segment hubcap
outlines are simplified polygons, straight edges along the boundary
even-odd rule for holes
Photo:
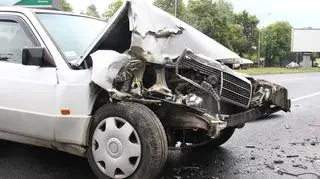
[[[108,176],[112,178],[124,178],[128,177],[134,173],[138,166],[140,161],[141,155],[141,146],[139,137],[132,125],[125,120],[121,118],[115,117],[109,117],[100,122],[95,130],[93,135],[92,146],[92,151],[94,159],[96,164],[103,173]]]
[[[116,138],[112,138],[110,139],[109,139],[107,143],[107,147],[109,155],[113,157],[113,158],[117,158],[120,157],[123,151],[122,145],[121,141]]]

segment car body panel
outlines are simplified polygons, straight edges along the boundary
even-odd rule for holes
[[[53,41],[41,24],[36,16],[35,12],[32,10],[27,8],[17,7],[0,7],[0,15],[16,15],[23,19],[35,36],[40,43],[42,47],[45,47],[48,51],[54,60],[56,64],[59,69],[70,69],[64,58],[61,54]]]
[[[56,68],[41,68],[34,66],[27,66],[5,62],[0,62],[0,107],[1,124],[0,126],[0,130],[8,132],[17,133],[23,135],[28,135],[49,140],[54,140],[54,131],[55,119],[45,116],[49,114],[52,115],[57,114],[56,105],[56,91],[57,83]]]
[[[114,51],[106,50],[100,50],[98,51],[93,53],[91,56],[93,63],[91,80],[96,84],[106,90],[110,90],[113,88],[113,84],[114,80],[117,76],[120,70],[125,64],[129,62],[129,57],[126,55],[118,53]]]
[[[143,49],[142,52],[149,62],[160,64],[164,64],[168,58],[171,59],[177,58],[183,51],[186,47],[192,49],[195,53],[204,55],[208,57],[212,60],[236,59],[240,58],[238,55],[194,28],[173,16],[158,8],[150,2],[138,0],[129,0],[123,4],[121,8],[117,12],[110,20],[104,31],[100,35],[83,56],[85,57],[90,55],[102,42],[113,28],[117,28],[117,23],[119,23],[119,19],[124,18],[123,16],[128,16],[130,23],[130,27],[128,30],[133,31],[131,47],[138,47]],[[76,63],[80,65],[85,58],[83,58]]]
[[[1,99],[0,104],[0,131],[6,132],[6,136],[10,134],[36,138],[40,140],[59,141],[59,142],[72,143],[79,145],[85,145],[87,132],[93,105],[96,95],[92,93],[90,85],[91,81],[91,70],[71,70],[56,46],[38,20],[33,10],[19,7],[0,7],[0,15],[7,15],[19,17],[27,24],[29,29],[39,42],[41,47],[46,48],[56,63],[57,67],[48,68],[3,62],[0,62],[0,82],[1,86],[0,95]],[[72,113],[68,116],[62,116],[60,109],[68,109]]]
[[[184,51],[189,51],[194,58],[193,64],[198,63],[197,70],[191,66],[182,69],[187,71],[182,83],[191,84],[203,88],[197,92],[212,96],[203,99],[220,104],[223,82],[236,89],[245,88],[249,94],[248,101],[244,106],[240,106],[235,103],[229,106],[236,108],[236,112],[232,113],[235,119],[240,113],[243,122],[234,122],[232,127],[239,127],[247,121],[246,116],[251,116],[250,120],[257,116],[257,109],[270,107],[269,102],[276,101],[283,110],[290,109],[289,102],[286,89],[267,83],[259,83],[253,79],[233,71],[219,62],[228,59],[240,58],[236,54],[192,27],[152,5],[148,1],[132,0],[125,3],[107,25],[104,32],[98,35],[96,40],[92,45],[88,44],[88,49],[81,59],[72,64],[68,63],[62,52],[37,18],[36,13],[56,13],[76,15],[62,12],[29,9],[17,7],[0,7],[0,14],[12,14],[21,17],[28,25],[42,47],[46,48],[56,63],[56,67],[47,68],[0,62],[0,115],[0,138],[19,142],[48,147],[84,156],[90,127],[91,117],[94,111],[94,105],[101,91],[105,92],[108,102],[115,100],[126,100],[143,104],[151,104],[159,107],[168,108],[175,112],[176,108],[198,120],[191,121],[197,125],[197,121],[207,124],[209,131],[207,131],[208,136],[213,138],[218,136],[220,131],[227,127],[225,119],[230,116],[220,113],[220,109],[210,113],[203,113],[197,104],[188,106],[185,102],[191,95],[177,94],[175,88],[170,89],[166,83],[166,70],[175,69],[178,77],[179,65],[175,60],[180,59]],[[130,36],[130,43],[125,51],[118,51],[114,49],[98,49],[100,45],[110,36],[109,32],[116,29],[120,20],[129,21],[128,28],[120,29]],[[144,88],[143,82],[146,66],[154,67],[154,74],[157,78],[151,88]],[[118,77],[120,82],[128,82],[128,89],[117,90],[115,84]],[[214,83],[212,69],[218,73],[220,83]],[[257,102],[253,108],[251,103],[252,95],[257,92],[254,97]],[[199,77],[199,84],[187,75]],[[241,115],[248,109],[252,110],[249,114]],[[268,99],[274,96],[280,99]],[[154,111],[161,119],[161,114]],[[191,125],[190,130],[197,129]],[[200,97],[194,94],[190,97]],[[273,96],[271,87],[275,92]],[[92,69],[89,64],[91,59]],[[263,110],[260,114],[265,114]]]

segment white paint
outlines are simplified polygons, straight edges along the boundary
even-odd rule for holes
[[[294,102],[306,99],[320,95],[320,92],[318,92],[316,93],[304,96],[299,97],[291,100],[293,102]]]
[[[93,64],[92,71],[92,81],[101,87],[106,90],[109,90],[113,88],[113,82],[114,80],[117,76],[120,70],[129,60],[128,56],[119,53],[115,51],[107,50],[100,50],[91,54]]]
[[[293,29],[292,32],[292,45],[291,50],[294,52],[320,52],[320,29]]]

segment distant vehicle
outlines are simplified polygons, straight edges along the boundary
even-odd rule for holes
[[[300,68],[300,65],[299,64],[295,62],[293,62],[289,63],[286,67],[287,68]]]
[[[252,65],[254,64],[253,61],[249,60],[249,59],[242,58],[237,61],[239,63],[236,63],[232,64],[232,69],[247,69]]]

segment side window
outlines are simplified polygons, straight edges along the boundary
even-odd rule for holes
[[[0,61],[4,61],[12,63],[22,63],[22,52],[23,48],[28,47],[35,47],[37,46],[33,40],[32,40],[30,35],[28,35],[27,29],[23,28],[23,24],[20,23],[22,22],[12,20],[0,19]]]

